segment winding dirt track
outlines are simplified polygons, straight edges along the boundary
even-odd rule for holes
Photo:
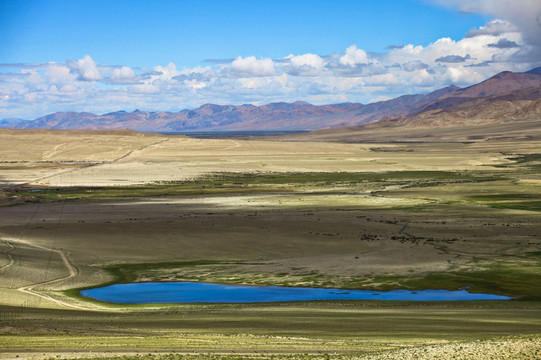
[[[119,161],[131,155],[132,154],[137,151],[141,151],[152,146],[158,145],[162,143],[166,142],[170,140],[171,139],[167,138],[150,144],[145,145],[135,149],[129,151],[125,154],[121,156],[106,163],[114,163]]]
[[[3,253],[8,259],[8,264],[5,265],[0,268],[0,272],[5,270],[12,266],[14,264],[14,260],[12,255],[9,253],[15,249],[15,248],[11,243],[6,240],[4,240],[4,243],[10,247],[10,248],[4,251]]]
[[[88,308],[68,303],[38,292],[33,289],[40,286],[50,285],[71,279],[77,275],[78,271],[76,267],[72,265],[68,259],[68,256],[62,250],[49,248],[22,240],[23,239],[9,238],[10,242],[15,243],[19,243],[47,251],[51,251],[57,253],[60,257],[64,265],[68,271],[68,275],[61,277],[29,285],[27,285],[17,288],[18,291],[38,297],[55,303],[63,307],[72,308],[82,310],[92,310]],[[12,257],[8,254],[11,258],[12,262],[1,269],[0,270],[5,270],[9,264],[9,266],[13,265],[14,261]],[[10,251],[16,248],[10,244],[13,247],[7,251]]]
[[[36,184],[41,184],[44,180],[60,175],[64,175],[75,172],[92,167],[100,166],[100,165],[116,163],[125,158],[128,157],[137,151],[141,151],[149,147],[157,145],[170,140],[168,137],[167,139],[163,139],[156,142],[150,144],[144,145],[138,148],[130,150],[124,154],[116,158],[109,161],[102,161],[95,163],[91,163],[84,166],[48,175],[38,178],[26,183],[21,185]],[[58,147],[64,144],[60,144],[55,147],[54,151],[56,152]]]
[[[242,146],[239,142],[234,140],[230,140],[233,144],[233,145],[226,147],[222,150],[226,151],[224,150],[230,150],[234,149],[239,148]]]

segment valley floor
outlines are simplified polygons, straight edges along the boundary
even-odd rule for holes
[[[306,142],[292,141],[202,140],[154,135],[77,132],[24,132],[1,130],[0,135],[0,274],[0,358],[100,357],[149,358],[233,358],[241,353],[252,358],[352,358],[356,359],[431,358],[535,358],[540,355],[541,313],[541,153],[541,143],[534,135],[526,142],[520,132],[498,142],[485,139],[466,141],[446,130],[428,141],[363,143]],[[76,289],[119,281],[173,281],[178,280],[240,284],[329,287],[380,291],[391,289],[457,289],[513,296],[513,301],[424,303],[363,301],[228,305],[118,305],[96,302],[79,296]]]

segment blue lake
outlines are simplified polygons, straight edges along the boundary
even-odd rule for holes
[[[188,282],[146,282],[140,283],[117,284],[99,288],[95,288],[81,291],[83,296],[102,301],[121,304],[177,303],[248,303],[326,300],[394,300],[427,301],[487,300],[508,300],[512,298],[504,296],[487,294],[470,293],[465,290],[452,291],[442,290],[426,290],[420,291],[398,290],[383,292],[357,290],[267,286],[241,286]]]

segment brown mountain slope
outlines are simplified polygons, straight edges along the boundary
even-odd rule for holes
[[[407,116],[388,118],[380,122],[369,125],[369,127],[386,127],[390,126],[415,127],[447,127],[466,126],[496,123],[501,123],[534,119],[539,119],[541,127],[541,86],[539,87],[534,87],[499,95],[476,98],[472,98],[458,104],[441,108],[430,108],[416,114]]]
[[[499,139],[512,139],[518,141],[541,140],[541,67],[523,74],[502,73],[482,83],[444,95],[432,103],[416,112],[403,116],[388,117],[384,120],[359,127],[348,127],[337,129],[322,130],[300,135],[286,137],[290,140],[313,141],[364,142],[409,141],[421,142],[432,141],[487,141]],[[483,96],[479,94],[491,94]]]
[[[456,97],[480,97],[491,96],[499,94],[508,93],[518,90],[534,87],[541,87],[541,75],[533,72],[517,73],[507,71],[498,74],[478,84],[459,90],[451,95],[444,95],[443,98]]]
[[[44,129],[87,129],[94,130],[127,129],[151,132],[221,131],[258,130],[309,130],[350,126],[357,126],[375,123],[380,126],[451,126],[481,123],[532,116],[538,113],[538,105],[534,102],[540,98],[541,80],[541,67],[525,73],[503,72],[478,84],[462,89],[455,86],[450,86],[428,94],[406,95],[391,100],[372,103],[367,105],[351,103],[318,106],[299,101],[292,103],[281,102],[258,106],[246,104],[241,106],[207,104],[192,110],[187,109],[176,112],[119,111],[100,115],[90,113],[62,112],[52,114],[30,121],[15,122],[10,119],[0,122],[0,126],[11,128]]]
[[[428,94],[406,95],[391,100],[378,102],[366,105],[355,103],[347,103],[318,106],[299,101],[292,103],[281,102],[258,106],[246,104],[241,106],[206,104],[194,110],[182,110],[178,112],[149,112],[137,110],[132,112],[120,111],[99,115],[90,113],[60,112],[48,115],[34,120],[17,123],[6,122],[5,127],[11,128],[44,129],[85,129],[90,130],[127,128],[142,131],[176,132],[193,131],[283,130],[307,130],[364,124],[380,120],[387,116],[407,115],[414,109],[425,106],[441,96],[457,90],[456,86],[450,86]]]
[[[526,99],[527,94],[522,94],[521,91],[526,89],[537,88],[541,87],[541,68],[537,68],[525,73],[502,72],[478,84],[449,93],[442,96],[438,99],[425,107],[418,109],[418,113],[431,110],[452,108],[475,99],[505,95],[510,97],[512,93],[518,92],[518,100]],[[533,100],[536,97],[527,99]]]

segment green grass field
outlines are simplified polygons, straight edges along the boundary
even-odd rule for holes
[[[537,303],[525,302],[509,304],[500,302],[450,303],[365,302],[353,301],[243,305],[170,305],[152,308],[134,308],[128,312],[106,311],[92,313],[62,310],[50,310],[8,307],[2,307],[4,327],[0,340],[4,350],[21,350],[29,348],[46,349],[76,349],[111,350],[115,349],[136,350],[154,349],[163,350],[208,350],[271,351],[275,349],[294,351],[359,352],[426,343],[438,343],[448,341],[464,341],[533,333],[538,331],[541,320]]]

